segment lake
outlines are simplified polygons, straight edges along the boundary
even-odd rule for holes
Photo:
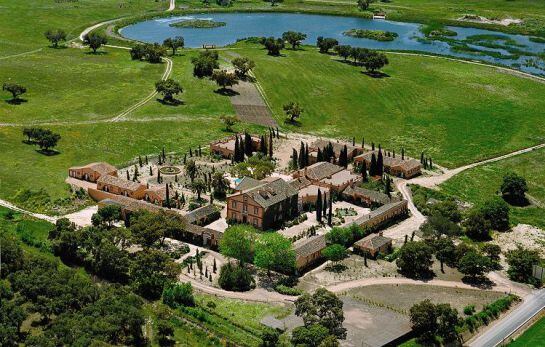
[[[447,27],[458,35],[446,37],[442,40],[429,40],[420,31],[421,24],[338,16],[289,13],[213,13],[211,14],[198,14],[147,20],[122,28],[119,33],[129,39],[152,43],[162,43],[167,37],[184,36],[186,47],[196,48],[206,44],[224,46],[234,43],[239,39],[250,37],[265,36],[279,37],[284,32],[290,30],[302,32],[308,35],[304,43],[315,45],[318,36],[335,38],[341,44],[385,50],[414,51],[465,58],[507,66],[537,75],[545,75],[545,44],[531,41],[529,36],[507,34],[482,29],[458,27]],[[399,35],[394,41],[382,42],[368,39],[345,36],[343,32],[352,29],[369,29],[395,32]],[[225,26],[213,28],[180,28],[169,26],[173,23],[193,19],[204,19],[225,22]]]

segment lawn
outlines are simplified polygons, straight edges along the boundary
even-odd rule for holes
[[[18,1],[8,0],[0,0],[0,49],[0,57],[30,51],[43,47],[48,44],[43,35],[46,30],[59,28],[67,32],[69,39],[77,37],[85,27],[98,22],[123,16],[144,14],[153,11],[161,11],[167,8],[169,1],[165,0],[156,1],[150,0],[89,0],[67,1],[41,0]]]
[[[46,156],[37,152],[34,146],[23,143],[24,138],[20,127],[0,127],[0,142],[6,150],[0,159],[0,198],[13,200],[17,192],[26,189],[37,191],[43,188],[54,204],[56,199],[69,197],[68,185],[63,182],[67,176],[68,167],[98,161],[106,161],[116,165],[122,165],[140,155],[157,155],[164,146],[167,152],[184,152],[215,139],[228,136],[223,130],[223,126],[218,117],[208,116],[195,118],[189,117],[179,117],[175,120],[158,120],[152,123],[141,121],[53,126],[47,126],[52,130],[61,134],[61,138],[58,148],[59,154],[51,156]],[[42,209],[32,209],[51,213],[49,204],[44,201]],[[24,201],[14,200],[18,205],[25,206]],[[244,125],[240,125],[234,128],[243,132]],[[248,131],[258,131],[254,126]]]
[[[525,333],[509,344],[510,347],[526,346],[541,347],[545,346],[545,338],[544,340],[545,332],[545,316],[532,325]]]
[[[6,232],[9,234],[15,235],[21,242],[22,247],[27,251],[31,253],[40,253],[53,256],[50,249],[50,244],[48,238],[48,232],[52,229],[53,225],[50,223],[42,220],[38,220],[13,211],[3,207],[0,207],[0,232]]]
[[[497,195],[503,179],[504,174],[508,172],[514,172],[526,178],[529,190],[528,195],[533,204],[524,208],[518,207],[512,207],[510,217],[513,224],[523,223],[533,225],[541,228],[545,228],[545,164],[542,162],[545,155],[545,150],[541,149],[497,162],[485,165],[463,172],[444,183],[440,187],[442,191],[463,201],[471,202],[477,206]]]
[[[13,81],[26,87],[28,92],[21,97],[27,101],[17,105],[6,102],[12,97],[6,92],[0,92],[0,106],[1,122],[12,123],[24,123],[50,121],[56,122],[87,121],[111,118],[145,97],[154,89],[154,83],[161,78],[166,64],[153,64],[131,61],[128,51],[109,48],[102,50],[105,54],[91,54],[86,50],[70,48],[64,49],[43,48],[44,50],[24,57],[0,60],[0,81]]]
[[[161,103],[157,100],[152,100],[129,116],[131,119],[171,117],[190,117],[194,119],[201,117],[214,117],[226,114],[234,114],[234,110],[228,96],[221,95],[215,92],[218,88],[216,83],[207,78],[200,79],[193,76],[193,66],[190,59],[198,54],[196,50],[184,50],[178,51],[177,56],[171,57],[174,63],[171,77],[180,83],[183,88],[183,93],[175,97],[183,103],[175,106]]]
[[[390,65],[383,70],[389,77],[373,78],[361,73],[361,68],[343,62],[335,56],[320,54],[312,46],[296,51],[285,49],[281,57],[269,57],[264,50],[245,44],[239,44],[237,53],[248,56],[256,61],[255,74],[263,88],[277,118],[282,123],[284,119],[282,106],[291,101],[299,102],[304,109],[300,126],[287,125],[290,130],[334,137],[357,137],[358,143],[363,135],[367,142],[380,143],[388,149],[395,149],[398,153],[403,146],[412,156],[419,157],[422,150],[443,166],[454,167],[542,142],[545,135],[545,124],[541,119],[541,111],[545,106],[545,100],[540,96],[545,94],[545,84],[501,72],[494,68],[456,62],[435,58],[389,54]]]

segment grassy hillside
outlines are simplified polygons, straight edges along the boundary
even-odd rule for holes
[[[529,224],[545,228],[545,165],[543,161],[545,157],[545,150],[541,149],[505,160],[499,162],[481,166],[464,172],[458,175],[441,185],[441,190],[464,201],[478,205],[491,198],[498,193],[503,179],[503,175],[507,172],[514,172],[526,178],[529,189],[528,195],[534,204],[525,208],[515,207],[511,207],[511,216],[512,222]]]
[[[342,61],[336,56],[320,54],[312,46],[300,51],[284,50],[281,57],[269,57],[264,50],[242,46],[236,53],[249,56],[256,61],[255,73],[265,92],[280,122],[284,120],[282,105],[292,101],[300,102],[304,110],[300,126],[289,126],[290,130],[308,132],[326,136],[357,137],[358,143],[363,135],[368,143],[374,141],[399,152],[403,145],[412,155],[417,156],[423,151],[445,166],[453,167],[542,142],[545,135],[545,125],[541,120],[541,111],[545,106],[545,101],[541,96],[545,91],[545,84],[501,72],[497,69],[434,58],[389,54],[390,65],[383,70],[388,76],[383,78],[372,78],[362,73],[362,69]]]

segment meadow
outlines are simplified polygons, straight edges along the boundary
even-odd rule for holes
[[[497,162],[485,165],[465,171],[447,181],[440,186],[441,191],[449,195],[456,197],[462,201],[466,201],[478,206],[497,195],[501,186],[504,174],[508,172],[514,172],[526,178],[529,190],[527,194],[532,204],[525,207],[511,207],[510,217],[513,224],[523,223],[533,225],[545,229],[545,165],[543,161],[545,157],[545,150],[541,149]]]
[[[493,68],[435,58],[407,55],[387,54],[390,64],[382,70],[387,77],[374,78],[362,73],[362,68],[342,61],[338,56],[319,54],[314,47],[307,46],[299,50],[284,49],[280,57],[269,56],[264,49],[245,44],[238,44],[236,53],[247,56],[256,61],[254,72],[265,93],[279,122],[284,123],[283,105],[291,101],[298,102],[304,109],[299,125],[283,124],[289,130],[326,136],[350,138],[354,135],[359,143],[364,136],[367,143],[376,142],[399,153],[403,146],[412,156],[419,157],[422,151],[442,165],[453,167],[491,157],[542,142],[545,135],[545,125],[541,120],[541,111],[545,106],[545,101],[541,96],[545,91],[545,84],[526,78],[522,78]]]
[[[508,346],[512,347],[527,346],[541,347],[545,346],[545,342],[543,338],[545,334],[545,318],[541,318],[524,333],[515,340],[508,345]]]

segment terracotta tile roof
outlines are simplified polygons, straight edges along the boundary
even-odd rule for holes
[[[189,224],[190,223],[194,223],[203,218],[205,218],[209,216],[214,213],[218,212],[218,209],[213,205],[209,204],[198,208],[192,211],[188,212],[185,216]]]
[[[421,164],[418,160],[414,159],[409,159],[411,160],[406,160],[401,163],[400,167],[403,169],[408,171],[411,170],[422,167],[421,166]]]
[[[384,166],[389,167],[399,167],[405,170],[409,170],[420,167],[421,165],[419,161],[415,159],[404,157],[407,159],[402,160],[400,156],[395,157],[388,157],[383,150],[383,160]],[[378,151],[377,150],[373,151],[370,151],[360,155],[355,158],[362,158],[369,162],[371,161],[372,154],[374,153],[377,159],[378,157]]]
[[[288,182],[294,189],[299,190],[303,189],[303,188],[308,186],[312,184],[311,183],[307,178],[302,176],[302,177],[297,178],[292,180]]]
[[[135,191],[142,188],[143,186],[145,189],[145,186],[138,182],[129,181],[125,179],[122,178],[109,175],[103,175],[96,181],[99,183],[106,184],[118,187],[132,191]]]
[[[242,191],[254,188],[262,184],[262,182],[253,178],[245,176],[234,189],[238,191]]]
[[[298,195],[298,191],[296,190],[289,184],[281,178],[277,178],[277,179],[271,182],[266,182],[263,184],[247,191],[245,193],[249,194],[253,199],[257,203],[264,208],[272,206],[278,203],[294,196]]]
[[[166,198],[166,186],[162,185],[164,186],[153,186],[145,190],[145,193],[152,193],[156,194],[163,200],[167,199]],[[172,198],[172,195],[171,196]]]
[[[356,242],[355,242],[354,246],[359,248],[372,250],[376,250],[380,248],[385,245],[391,244],[392,243],[392,239],[381,235],[374,234],[370,234],[362,239]]]
[[[146,210],[150,212],[158,212],[165,209],[156,205],[148,203],[144,201],[131,198],[119,195],[118,195],[105,199],[100,202],[102,204],[114,204],[118,205],[127,210],[133,212],[139,210]]]
[[[357,150],[362,147],[354,146],[352,146],[352,144],[341,142],[332,141],[328,140],[319,139],[312,143],[309,147],[313,149],[313,151],[317,151],[318,148],[322,150],[323,148],[327,146],[331,143],[334,152],[337,157],[340,155],[341,149],[343,151],[345,144],[349,153],[353,151]]]
[[[378,217],[386,213],[392,209],[394,209],[400,206],[401,205],[407,205],[407,201],[405,200],[400,200],[402,201],[398,201],[383,205],[376,209],[372,211],[368,214],[360,217],[353,222],[353,224],[361,225],[368,221]]]
[[[347,170],[344,169],[334,174],[329,178],[325,178],[321,181],[324,183],[329,184],[335,186],[344,185],[358,180],[362,178],[360,177],[362,176],[354,174]]]
[[[326,240],[325,235],[319,235],[317,236],[313,236],[309,238],[306,238],[296,241],[292,246],[296,254],[296,257],[305,257],[320,251],[326,248]]]
[[[309,166],[306,168],[301,170],[308,179],[313,180],[321,180],[330,177],[334,174],[343,170],[343,168],[334,164],[327,162],[319,162]]]
[[[353,186],[349,186],[341,193],[345,196],[351,197],[357,195],[363,196],[374,202],[382,204],[387,204],[391,202],[391,198],[387,195],[383,193],[373,190],[366,189],[355,185]]]
[[[117,171],[117,168],[114,166],[105,162],[96,162],[81,166],[77,166],[69,168],[72,170],[83,169],[90,169],[104,175]]]

